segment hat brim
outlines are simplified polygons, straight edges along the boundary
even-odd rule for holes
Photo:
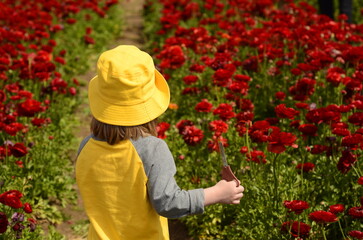
[[[152,96],[148,99],[136,105],[117,105],[113,103],[107,102],[103,99],[98,90],[96,85],[98,76],[95,76],[89,83],[88,92],[88,96],[91,113],[97,120],[108,124],[122,126],[137,126],[152,121],[164,113],[168,108],[170,101],[170,92],[169,87],[165,79],[161,73],[155,69],[155,84],[156,88]]]

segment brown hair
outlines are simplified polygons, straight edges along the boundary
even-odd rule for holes
[[[119,126],[107,124],[99,121],[93,117],[91,123],[91,128],[90,126],[91,131],[95,137],[105,140],[108,144],[113,145],[123,140],[130,139],[136,140],[140,137],[147,135],[157,136],[157,132],[156,128],[157,124],[157,118],[151,121],[141,125],[135,126]]]

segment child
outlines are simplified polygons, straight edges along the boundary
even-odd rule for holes
[[[243,195],[244,188],[240,186],[236,187],[236,183],[223,180],[210,188],[185,191],[180,189],[174,179],[176,171],[174,160],[166,143],[157,137],[156,128],[156,119],[168,109],[170,97],[169,88],[163,76],[156,70],[151,56],[134,46],[122,45],[102,53],[97,62],[97,76],[92,79],[89,84],[89,104],[93,118],[91,124],[91,135],[82,141],[77,159],[76,170],[76,179],[84,204],[85,210],[90,220],[88,239],[118,240],[169,239],[167,218],[179,218],[187,215],[203,213],[205,206],[218,203],[239,204],[240,199]]]

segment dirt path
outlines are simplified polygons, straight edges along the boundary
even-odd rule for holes
[[[134,45],[142,49],[143,47],[142,28],[143,24],[142,9],[143,11],[144,0],[122,0],[121,3],[123,9],[124,21],[121,23],[123,27],[120,37],[110,44],[109,48],[112,48],[122,44],[125,45]],[[66,237],[66,240],[81,240],[86,239],[88,224],[88,220],[83,208],[81,200],[78,193],[77,206],[69,206],[62,210],[69,220],[60,224],[56,227],[59,232]],[[90,118],[89,109],[87,103],[83,103],[79,108],[77,115],[81,122],[79,129],[76,130],[75,135],[81,140],[89,134],[89,125],[91,117]],[[187,230],[185,226],[177,220],[170,220],[169,222],[170,240],[191,240],[187,233]],[[79,80],[86,83],[96,74],[94,69],[90,69],[89,72],[82,76],[78,77]],[[83,89],[82,87],[80,94],[87,100],[87,84]],[[73,186],[77,191],[77,186]]]

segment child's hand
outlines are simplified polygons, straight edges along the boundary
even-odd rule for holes
[[[237,182],[233,181],[228,182],[224,180],[220,180],[215,186],[205,189],[204,188],[205,200],[205,206],[206,206],[217,203],[232,204],[239,204],[240,200],[243,196],[244,187],[240,185],[236,188],[236,183]]]

